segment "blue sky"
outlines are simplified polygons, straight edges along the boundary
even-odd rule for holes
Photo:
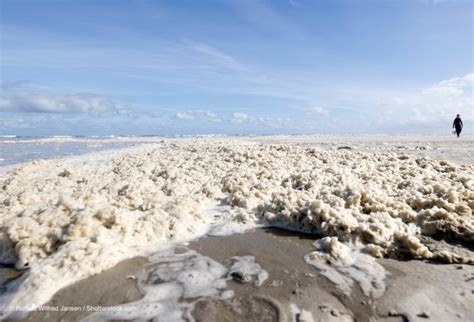
[[[210,134],[367,133],[449,133],[452,120],[457,113],[462,114],[466,132],[473,132],[474,43],[473,1],[425,0],[383,1],[342,0],[208,1],[146,1],[0,0],[1,19],[0,94],[0,135]]]

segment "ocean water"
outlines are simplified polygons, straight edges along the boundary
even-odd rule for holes
[[[20,137],[0,137],[0,167],[9,166],[36,160],[47,160],[98,152],[108,150],[125,148],[150,143],[156,143],[160,139],[156,137],[143,138],[125,137],[121,138],[107,137],[30,137],[26,138]]]

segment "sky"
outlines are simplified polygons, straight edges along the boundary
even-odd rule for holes
[[[474,87],[474,1],[454,0],[273,0],[199,0],[161,1],[127,0],[0,0],[0,135],[185,135],[208,134],[399,133],[451,134],[452,120],[460,113],[465,125],[464,132],[473,133]]]

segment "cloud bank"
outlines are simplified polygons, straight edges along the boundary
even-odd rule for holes
[[[336,97],[329,100],[315,99],[302,100],[302,106],[310,107],[269,109],[216,107],[212,109],[161,108],[155,105],[152,109],[145,110],[127,109],[110,97],[94,94],[57,95],[7,92],[0,96],[0,133],[11,134],[36,134],[46,128],[51,129],[51,134],[57,133],[66,134],[70,132],[71,127],[78,127],[81,134],[95,133],[148,134],[159,133],[164,134],[235,133],[244,134],[267,133],[338,133],[342,131],[358,133],[449,133],[452,120],[456,114],[460,114],[465,124],[466,132],[472,133],[474,102],[473,96],[474,82],[474,72],[466,75],[449,79],[411,91],[389,92],[373,90],[355,90],[344,92],[344,88],[339,88]]]
[[[174,117],[177,120],[189,121],[199,119],[197,120],[202,120],[219,123],[223,121],[220,117],[217,116],[214,112],[207,110],[201,110],[197,109],[199,110],[193,110],[182,112],[177,112]]]
[[[457,114],[461,114],[464,120],[471,122],[474,121],[473,113],[474,109],[474,72],[461,77],[457,77],[442,81],[429,87],[412,94],[402,94],[387,98],[380,110],[385,123],[391,123],[398,122],[403,125],[414,124],[418,124],[421,126],[435,126],[441,123],[451,120]]]
[[[42,113],[92,113],[115,112],[121,112],[125,110],[123,106],[102,95],[90,94],[58,95],[56,96],[48,95],[28,94],[25,93],[21,94],[0,96],[0,112],[19,112]]]

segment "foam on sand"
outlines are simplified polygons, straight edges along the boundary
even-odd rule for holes
[[[138,278],[138,285],[144,297],[139,301],[120,306],[116,306],[115,310],[107,312],[95,312],[82,321],[100,321],[118,319],[151,319],[158,316],[164,321],[179,321],[184,320],[193,321],[191,313],[198,298],[202,296],[217,296],[226,286],[226,277],[227,269],[216,261],[190,250],[180,254],[175,254],[172,250],[156,254],[152,258],[157,262],[152,268],[142,273]]]
[[[317,268],[345,294],[350,295],[352,291],[353,281],[357,282],[365,295],[373,300],[381,297],[385,290],[385,279],[386,273],[384,268],[376,262],[374,258],[369,255],[361,253],[357,247],[350,247],[338,241],[336,237],[326,237],[314,242],[317,251],[312,252],[305,256],[305,261]]]
[[[268,279],[268,273],[264,270],[261,267],[258,263],[255,263],[255,256],[239,256],[232,258],[233,263],[230,269],[231,271],[230,275],[238,278],[242,280],[242,282],[247,282],[251,280],[252,275],[256,275],[256,279],[254,284],[258,287],[262,285],[264,281]]]
[[[115,306],[113,310],[106,312],[97,312],[84,319],[84,322],[123,319],[151,319],[157,317],[162,321],[195,321],[191,313],[201,297],[213,297],[219,299],[228,299],[233,297],[233,291],[226,289],[228,280],[233,279],[235,272],[249,277],[249,281],[255,277],[255,286],[260,286],[268,276],[252,256],[232,257],[233,263],[230,270],[214,260],[191,250],[186,249],[184,252],[178,253],[174,250],[163,251],[153,255],[149,260],[153,261],[151,267],[140,273],[138,277],[138,286],[144,297],[138,301],[119,306]]]
[[[290,309],[292,313],[292,322],[305,321],[309,322],[313,322],[315,321],[311,313],[312,312],[307,311],[303,309],[302,310],[298,308],[296,304],[292,303],[290,305]]]
[[[239,141],[200,140],[195,142],[166,143],[161,147],[152,147],[106,156],[85,162],[53,161],[37,161],[0,174],[0,223],[7,248],[2,260],[14,250],[16,267],[29,269],[12,288],[13,293],[3,297],[1,305],[5,314],[9,312],[6,306],[44,303],[60,288],[109,268],[124,259],[139,255],[146,255],[204,235],[214,227],[216,234],[230,233],[236,229],[235,222],[250,227],[264,221],[269,225],[337,238],[337,242],[349,245],[362,245],[362,250],[376,257],[401,255],[413,258],[441,260],[450,263],[474,263],[473,259],[444,251],[432,251],[419,240],[420,235],[449,235],[452,239],[469,242],[474,241],[474,226],[472,212],[474,205],[474,166],[457,166],[446,162],[394,153],[368,154],[348,150],[330,151],[291,145],[270,145]]]

